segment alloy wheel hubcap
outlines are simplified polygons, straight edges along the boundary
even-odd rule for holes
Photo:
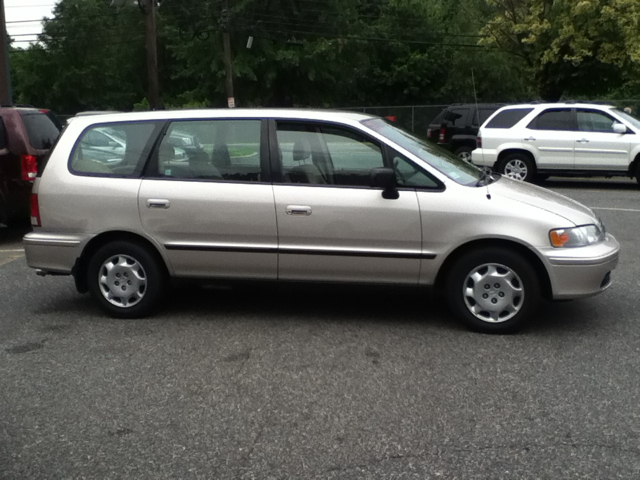
[[[472,270],[465,279],[462,290],[464,300],[468,309],[476,318],[489,323],[500,323],[511,319],[521,310],[524,299],[524,289],[520,278],[513,270],[506,266],[494,263],[487,263]]]
[[[98,281],[101,293],[108,302],[118,307],[125,308],[132,307],[140,302],[145,295],[147,283],[146,273],[138,261],[127,255],[114,255],[106,260],[99,269],[98,276]]]
[[[521,181],[526,178],[528,173],[528,169],[525,163],[521,160],[512,160],[505,164],[504,170],[504,174],[509,178]]]

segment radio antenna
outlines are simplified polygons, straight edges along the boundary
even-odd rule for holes
[[[471,71],[472,77],[472,82],[474,98],[476,110],[475,111],[475,117],[477,122],[478,128],[478,136],[479,134],[480,122],[478,104],[475,81],[474,71],[472,67]],[[486,196],[490,201],[491,197],[489,190],[488,181],[485,182],[486,190]],[[489,170],[488,174],[485,170],[485,174],[490,178],[491,173],[490,175],[491,169],[485,166],[483,168]],[[484,154],[482,151],[483,163],[484,165]]]

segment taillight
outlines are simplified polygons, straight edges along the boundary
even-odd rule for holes
[[[446,130],[445,128],[441,128],[439,133],[439,137],[438,142],[441,143],[445,143],[445,138]]]
[[[38,194],[31,194],[30,207],[31,205],[31,226],[41,226],[41,222],[39,209]]]
[[[22,155],[21,160],[21,164],[22,180],[27,181],[34,181],[37,175],[37,158],[32,155]]]
[[[476,148],[482,148],[482,138],[481,136],[477,136],[476,143]]]

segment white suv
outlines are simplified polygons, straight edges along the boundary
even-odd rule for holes
[[[536,177],[561,176],[628,176],[640,180],[640,121],[613,106],[575,103],[555,103],[551,104],[528,104],[507,106],[495,112],[481,127],[478,136],[478,148],[472,152],[472,163],[481,166],[488,166],[513,179],[531,181]]]

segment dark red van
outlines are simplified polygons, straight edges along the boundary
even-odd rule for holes
[[[52,120],[50,111],[33,108],[17,107],[0,107],[0,223],[8,224],[14,222],[28,219],[30,214],[30,195],[32,183],[36,176],[39,165],[58,137],[60,132],[59,124]]]

